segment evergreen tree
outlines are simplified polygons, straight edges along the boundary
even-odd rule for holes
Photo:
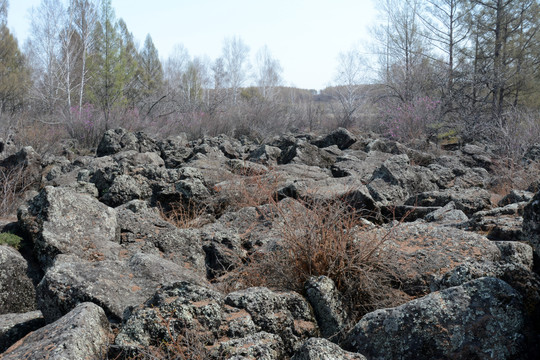
[[[140,80],[142,84],[143,90],[147,96],[152,94],[162,87],[163,83],[163,68],[157,51],[149,33],[145,40],[143,48],[140,54],[140,60],[141,76]]]
[[[0,113],[8,112],[13,113],[21,107],[30,82],[29,72],[23,55],[19,49],[17,41],[10,32],[6,24],[0,24]]]
[[[106,129],[110,127],[111,116],[113,112],[124,100],[124,86],[127,80],[124,69],[124,65],[122,49],[122,41],[115,18],[114,11],[111,4],[111,0],[102,0],[100,19],[96,27],[94,34],[94,48],[90,56],[90,63],[92,75],[89,86],[90,90],[90,97],[103,113],[105,122]]]

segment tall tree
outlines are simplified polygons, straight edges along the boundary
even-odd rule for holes
[[[414,97],[419,96],[425,84],[425,70],[427,66],[424,39],[418,15],[419,9],[419,1],[386,0],[380,3],[380,11],[384,22],[375,30],[375,34],[380,60],[381,79],[390,91],[391,95],[404,102],[412,101]]]
[[[7,0],[0,0],[0,25],[4,25],[7,23],[7,19],[9,6],[9,1]]]
[[[58,76],[61,53],[61,46],[58,39],[62,30],[64,10],[62,3],[58,0],[42,0],[40,4],[37,8],[32,8],[31,15],[31,34],[26,44],[26,51],[33,70],[33,96],[40,111],[47,114],[52,115],[57,109],[62,97]]]
[[[235,36],[235,37],[225,39],[222,51],[227,75],[227,82],[232,94],[232,103],[236,105],[239,90],[245,82],[248,72],[250,66],[248,57],[249,53],[249,47],[243,42],[241,38]]]
[[[143,90],[147,96],[152,94],[162,87],[164,74],[163,73],[163,69],[158,52],[151,38],[150,34],[148,34],[145,40],[144,45],[140,53],[141,82],[143,87]]]
[[[503,113],[508,104],[518,105],[520,93],[524,85],[523,79],[538,70],[538,62],[535,55],[537,51],[538,37],[538,29],[540,25],[539,12],[539,5],[537,0],[471,0],[474,6],[472,19],[474,26],[478,29],[477,50],[474,54],[478,57],[475,61],[488,71],[488,76],[482,78],[489,91],[492,120],[503,119]]]
[[[29,74],[23,54],[19,49],[17,41],[10,32],[6,24],[0,24],[0,114],[7,112],[12,113],[19,109],[22,105],[29,85]]]
[[[123,91],[126,80],[122,50],[122,40],[115,17],[114,11],[111,4],[111,0],[101,0],[100,18],[94,33],[94,48],[91,55],[92,79],[90,87],[92,99],[102,112],[104,116],[105,126],[108,129],[110,125],[113,110],[121,104],[124,99],[124,95]]]
[[[453,106],[454,89],[454,85],[456,73],[456,62],[457,56],[460,50],[465,44],[470,33],[470,29],[467,23],[466,18],[470,9],[467,4],[467,0],[426,0],[424,10],[418,13],[426,31],[423,34],[429,42],[438,52],[442,52],[445,71],[444,78],[444,83],[442,87],[442,94],[448,110],[452,110]]]
[[[262,96],[266,99],[272,99],[275,94],[275,88],[282,83],[282,79],[281,75],[283,70],[279,61],[273,57],[268,47],[266,45],[258,51],[256,56],[257,72],[257,84],[260,90]]]
[[[365,100],[365,91],[361,86],[365,76],[365,67],[362,57],[358,51],[353,49],[345,53],[340,53],[337,74],[335,80],[335,86],[332,91],[333,95],[340,103],[340,108],[339,115],[341,126],[348,127],[354,123],[356,113]]]
[[[79,61],[79,73],[78,77],[79,81],[79,85],[78,103],[79,109],[82,109],[85,96],[86,85],[88,81],[89,74],[87,62],[88,55],[93,45],[94,38],[92,35],[95,30],[95,27],[98,20],[98,15],[96,5],[93,0],[70,0],[70,7],[69,12],[73,14],[73,29],[77,32],[79,41]]]

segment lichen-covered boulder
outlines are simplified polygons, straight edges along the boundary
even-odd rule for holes
[[[106,357],[110,333],[110,326],[103,310],[98,306],[92,303],[82,303],[59,320],[29,334],[10,347],[1,357],[4,360],[54,360],[75,359],[100,360]]]
[[[481,235],[451,227],[441,226],[436,226],[417,221],[412,223],[390,224],[383,228],[369,229],[359,234],[359,238],[366,238],[381,242],[377,252],[394,275],[400,282],[403,291],[412,296],[424,295],[430,292],[433,285],[446,273],[463,264],[467,264],[474,268],[493,267],[497,266],[502,259],[501,251],[494,242]]]
[[[35,290],[32,281],[27,274],[28,269],[28,265],[26,261],[18,251],[8,246],[0,245],[0,314],[17,313],[21,313],[31,311],[36,309]]]
[[[220,293],[207,286],[202,286],[191,282],[181,281],[159,289],[148,301],[126,313],[123,326],[115,341],[116,345],[126,353],[135,354],[142,349],[151,346],[156,347],[164,343],[175,343],[189,332],[192,339],[204,343],[208,351],[208,358],[214,359],[231,358],[235,356],[243,356],[268,359],[282,359],[286,354],[291,355],[299,344],[307,338],[318,335],[318,329],[308,304],[300,295],[292,292],[274,292],[265,288],[252,288],[232,293],[225,297]]]
[[[514,359],[522,352],[524,318],[522,298],[515,290],[502,280],[494,278],[481,278],[456,287],[433,293],[395,308],[377,310],[364,316],[347,336],[345,347],[350,350],[362,353],[370,359],[412,359],[416,360],[442,358],[476,359],[480,358],[501,359]]]
[[[38,306],[48,321],[57,319],[73,309],[78,304],[85,301],[91,301],[101,306],[112,321],[119,321],[128,307],[140,305],[159,288],[164,285],[175,281],[188,280],[202,284],[206,283],[205,279],[199,275],[170,261],[155,255],[138,253],[129,258],[122,260],[85,261],[74,256],[64,255],[59,255],[53,267],[48,270],[37,289]]]
[[[47,186],[31,201],[27,207],[19,209],[18,215],[20,227],[32,237],[35,254],[41,264],[45,268],[51,267],[57,254],[73,254],[83,259],[92,260],[97,258],[117,259],[121,249],[117,236],[117,222],[116,211],[100,202],[89,194],[81,193],[69,188],[58,188]]]

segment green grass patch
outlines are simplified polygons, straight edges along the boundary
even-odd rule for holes
[[[10,233],[0,233],[0,245],[7,245],[12,247],[16,249],[19,249],[21,244],[22,238],[14,234]]]

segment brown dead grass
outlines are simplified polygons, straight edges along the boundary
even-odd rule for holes
[[[228,280],[234,282],[235,287],[264,286],[280,290],[289,290],[303,292],[305,282],[312,276],[327,276],[335,282],[353,319],[358,319],[366,313],[375,309],[400,304],[403,300],[396,289],[400,287],[388,264],[389,259],[379,250],[391,235],[391,230],[384,236],[372,236],[365,232],[366,223],[360,215],[359,211],[351,207],[345,202],[303,202],[288,199],[275,204],[277,215],[283,222],[280,229],[281,240],[269,248],[252,252],[248,262],[234,271]],[[270,214],[274,219],[276,214]]]

